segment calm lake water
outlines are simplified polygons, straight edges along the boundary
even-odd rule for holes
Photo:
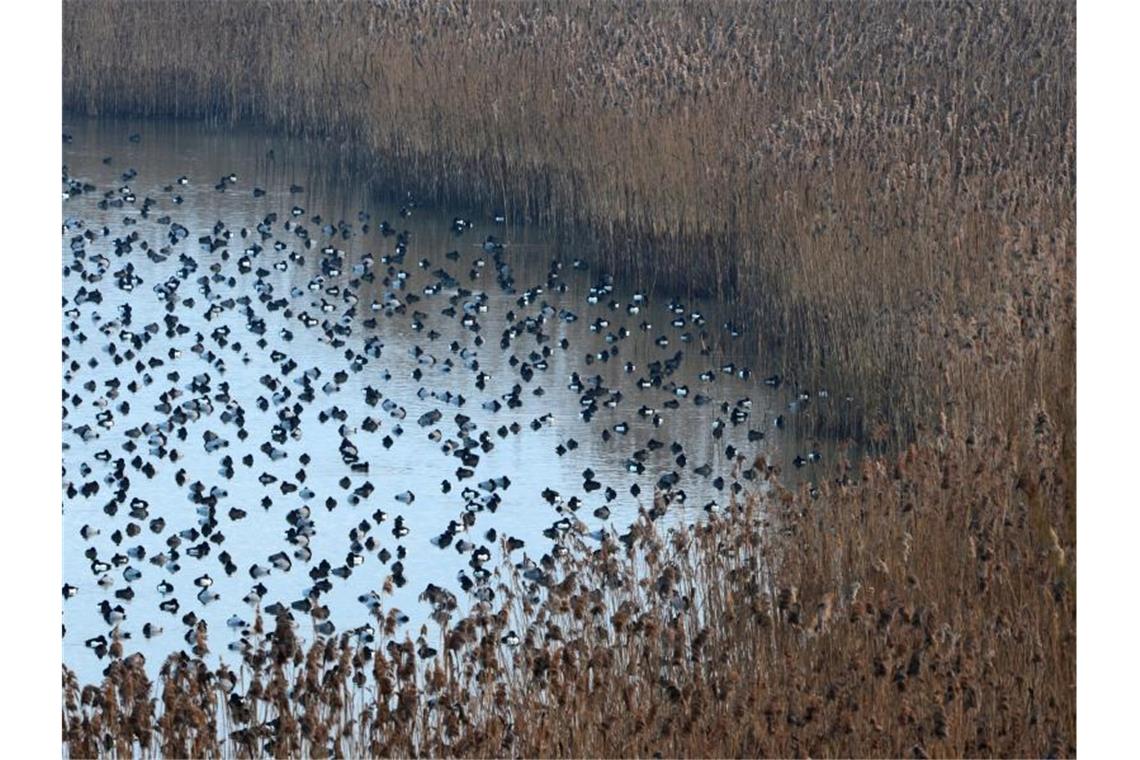
[[[315,598],[338,633],[370,621],[365,599],[395,573],[402,582],[383,603],[405,611],[413,638],[430,608],[417,598],[430,582],[464,595],[459,583],[500,566],[502,538],[520,539],[511,560],[537,559],[554,548],[563,518],[597,530],[623,531],[663,484],[670,500],[663,522],[696,520],[729,502],[737,453],[749,465],[758,454],[803,478],[821,475],[833,453],[825,443],[804,440],[776,426],[777,417],[794,418],[797,392],[765,384],[766,367],[748,351],[759,341],[725,330],[731,306],[643,297],[590,267],[591,251],[559,251],[544,230],[507,226],[484,212],[377,203],[363,178],[335,170],[324,146],[239,129],[159,122],[66,120],[63,154],[63,577],[74,593],[63,601],[63,659],[85,681],[96,680],[107,663],[96,651],[115,623],[154,668],[173,650],[186,649],[187,613],[206,620],[215,654],[242,636],[236,619],[252,621],[251,589],[262,584],[261,607]],[[313,631],[310,616],[293,609],[302,634]],[[506,243],[502,252],[483,245],[489,234]],[[457,233],[456,217],[471,223]]]

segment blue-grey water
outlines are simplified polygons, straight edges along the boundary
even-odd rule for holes
[[[142,651],[153,666],[186,644],[187,613],[207,621],[212,651],[224,654],[255,614],[250,590],[262,583],[261,606],[299,602],[323,579],[328,590],[311,596],[338,633],[370,620],[363,598],[380,591],[398,561],[400,585],[382,603],[405,611],[414,637],[430,609],[417,598],[430,582],[464,595],[459,582],[500,566],[502,539],[520,538],[513,562],[551,552],[563,518],[593,530],[624,530],[666,477],[668,507],[661,521],[695,520],[727,504],[734,487],[760,487],[737,476],[758,455],[808,477],[825,467],[830,448],[777,428],[776,417],[794,418],[797,393],[768,385],[754,336],[730,334],[731,305],[645,297],[591,267],[591,251],[559,250],[543,230],[498,223],[488,211],[378,203],[364,178],[338,169],[328,145],[284,139],[249,130],[162,122],[67,120],[63,153],[63,577],[74,593],[63,601],[63,659],[85,682],[97,679],[106,663],[98,646],[117,623],[128,651]],[[318,621],[291,607],[303,634]],[[499,254],[482,246],[489,234],[507,244]],[[471,562],[484,546],[491,559]],[[471,223],[457,233],[456,217]]]

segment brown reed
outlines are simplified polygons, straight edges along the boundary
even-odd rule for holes
[[[69,755],[265,755],[1058,756],[1075,754],[1075,11],[1072,3],[417,3],[127,2],[64,1],[64,105],[78,112],[248,121],[333,141],[382,188],[434,200],[505,208],[512,217],[551,224],[637,284],[736,299],[743,318],[801,386],[850,389],[866,413],[863,436],[914,441],[893,453],[846,465],[814,495],[774,482],[722,518],[663,535],[647,516],[626,538],[572,552],[540,586],[503,567],[497,600],[413,639],[396,640],[392,615],[375,620],[376,641],[300,641],[286,620],[269,622],[232,671],[176,654],[152,685],[141,662],[116,649],[104,683],[82,687],[64,667],[63,741]]]
[[[526,580],[509,565],[495,575],[496,604],[478,603],[463,617],[445,611],[419,641],[395,639],[393,614],[376,614],[374,643],[347,634],[305,645],[284,616],[251,641],[235,671],[178,652],[151,686],[140,658],[114,658],[101,685],[82,688],[64,667],[63,738],[69,755],[214,756],[821,756],[1058,756],[1075,754],[1075,549],[1072,508],[1073,473],[1060,456],[1061,434],[1040,410],[1011,439],[946,429],[928,446],[911,446],[896,457],[839,469],[818,495],[786,491],[777,483],[710,522],[661,532],[645,513],[631,534],[573,550],[543,580]]]
[[[325,137],[390,193],[412,192],[425,200],[503,207],[512,218],[548,223],[635,284],[735,298],[755,340],[802,386],[849,389],[870,429],[880,422],[904,440],[948,406],[981,417],[1000,414],[1008,427],[1037,402],[1064,422],[1072,421],[1075,248],[1075,9],[1072,3],[576,2],[234,2],[67,0],[64,5],[64,105],[73,112],[248,121],[297,134]],[[947,361],[947,343],[966,347],[952,366]]]

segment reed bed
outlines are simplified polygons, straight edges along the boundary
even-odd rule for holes
[[[302,643],[310,620],[259,620],[243,657],[231,667],[207,665],[208,636],[200,635],[196,655],[175,653],[152,684],[139,655],[125,657],[117,644],[103,684],[81,687],[64,667],[63,739],[69,756],[598,756],[1019,756],[1054,757],[1075,755],[1075,540],[1071,510],[1073,473],[1058,453],[1063,435],[1039,409],[1012,440],[945,428],[930,447],[912,446],[894,458],[839,469],[817,492],[784,490],[774,469],[761,460],[750,465],[770,487],[736,505],[722,518],[664,533],[646,515],[627,532],[538,563],[538,577],[506,565],[490,582],[498,595],[461,616],[446,593],[433,593],[434,620],[416,639],[395,637],[394,611],[377,612],[372,640],[351,634]]]
[[[416,639],[394,636],[392,610],[375,620],[373,638],[309,636],[307,620],[263,620],[240,661],[217,667],[205,630],[194,652],[172,656],[156,679],[117,641],[103,683],[82,686],[64,666],[62,720],[67,755],[272,756],[1063,756],[1076,754],[1075,297],[1075,9],[1071,3],[313,3],[64,2],[64,106],[76,112],[247,121],[328,141],[386,192],[506,210],[511,217],[555,226],[565,240],[639,285],[735,300],[752,336],[800,387],[849,391],[864,414],[848,433],[898,442],[895,452],[843,465],[816,490],[787,491],[766,462],[748,463],[765,486],[713,521],[662,533],[647,515],[628,533],[541,563],[538,581],[506,566],[495,576],[496,598],[461,616],[441,594],[435,619]]]
[[[913,439],[916,423],[931,423],[948,403],[983,416],[1001,413],[1007,426],[1040,401],[1054,417],[1072,418],[1073,353],[1072,297],[1075,268],[1075,11],[1073,3],[573,2],[233,2],[66,0],[63,32],[64,108],[83,113],[248,121],[294,133],[326,138],[389,193],[507,210],[510,217],[554,225],[568,242],[640,285],[734,299],[754,341],[800,386],[841,388],[856,398],[860,435],[885,424],[897,436]],[[947,341],[972,345],[965,365],[946,367]]]

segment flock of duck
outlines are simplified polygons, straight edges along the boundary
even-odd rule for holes
[[[453,588],[480,600],[495,598],[495,569],[505,556],[541,587],[570,530],[597,537],[644,507],[652,517],[720,511],[758,475],[757,455],[773,453],[766,438],[825,391],[780,393],[781,379],[714,356],[714,346],[740,335],[740,328],[675,299],[660,305],[641,292],[625,293],[579,258],[563,264],[536,246],[514,245],[501,212],[479,220],[423,214],[411,198],[387,220],[361,210],[349,219],[325,217],[302,184],[263,188],[236,174],[156,177],[107,157],[96,165],[65,148],[63,179],[63,361],[64,641],[104,658],[115,635],[162,652],[197,644],[203,631],[223,625],[231,650],[247,646],[253,614],[287,614],[321,634],[368,631],[369,612],[402,600],[408,622],[417,602],[426,610],[460,604]],[[814,466],[822,453],[809,446],[788,460],[797,468]],[[227,209],[241,218],[228,222],[203,217]]]

